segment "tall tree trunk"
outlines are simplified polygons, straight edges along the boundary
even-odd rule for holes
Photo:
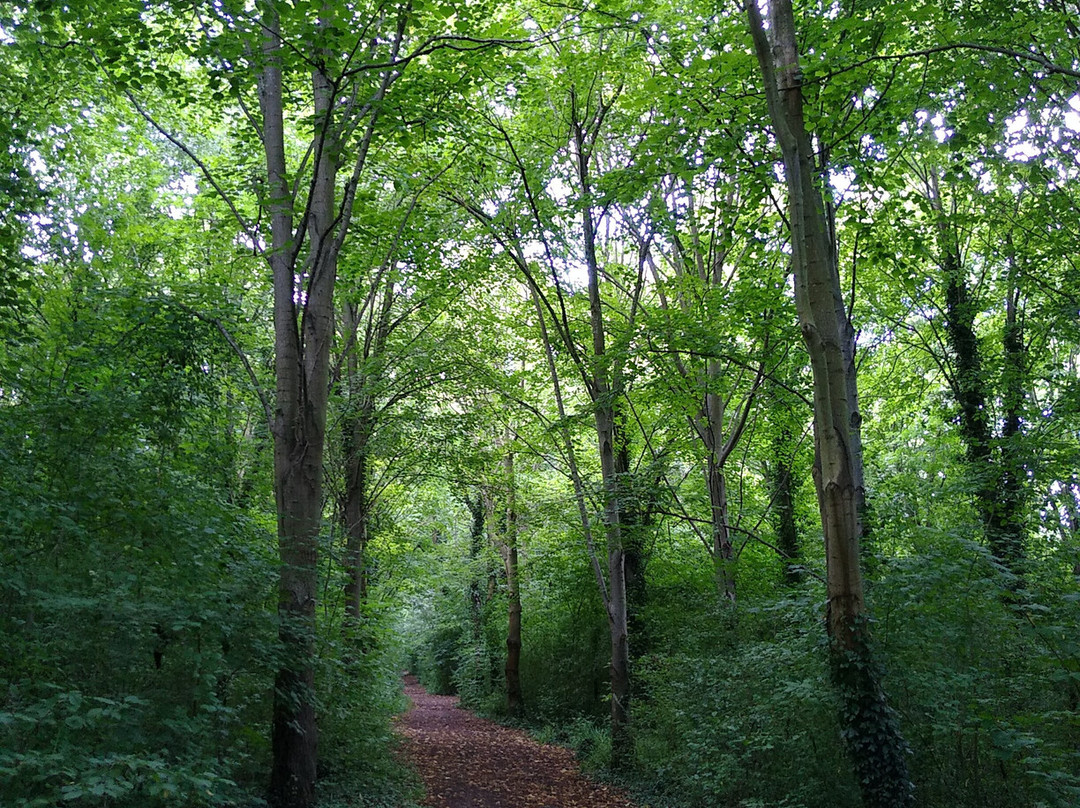
[[[368,488],[369,448],[377,426],[376,398],[372,389],[373,377],[377,377],[383,365],[390,328],[394,297],[393,273],[387,267],[382,285],[382,301],[361,341],[359,319],[354,304],[348,303],[342,307],[342,328],[347,347],[346,376],[347,410],[342,420],[345,466],[344,512],[346,543],[345,564],[347,579],[345,588],[346,610],[346,630],[358,622],[367,593],[366,549],[368,540],[372,505]]]
[[[600,292],[595,227],[591,205],[592,200],[589,162],[592,142],[577,116],[576,97],[571,90],[576,168],[582,196],[582,222],[588,281],[588,291],[592,340],[592,373],[590,382],[603,486],[604,518],[608,565],[608,600],[607,605],[611,652],[610,672],[611,702],[612,768],[627,768],[633,758],[632,740],[629,733],[631,685],[625,558],[622,533],[622,509],[620,505],[620,481],[617,457],[618,445],[616,403],[616,391],[612,389],[605,342],[606,338]]]
[[[735,554],[729,526],[728,501],[724,466],[726,461],[724,431],[725,400],[714,392],[707,392],[705,398],[703,433],[708,452],[706,474],[710,503],[710,512],[712,552],[717,588],[722,598],[733,603],[736,599],[735,576]],[[709,359],[707,368],[708,384],[713,384],[719,375],[719,362]]]
[[[1019,317],[1020,292],[1017,280],[1016,258],[1011,236],[1006,239],[1008,267],[1008,281],[1006,289],[1006,317],[1002,337],[1004,360],[1001,392],[1004,411],[1004,418],[999,453],[1001,467],[999,541],[1006,558],[1014,565],[1024,557],[1024,507],[1027,497],[1026,477],[1022,452],[1023,434],[1022,430],[1024,402],[1026,397],[1027,358],[1023,335],[1023,325]]]
[[[996,453],[990,412],[987,403],[992,394],[986,379],[978,337],[974,326],[977,309],[950,215],[946,212],[936,171],[929,171],[927,187],[930,202],[936,213],[940,267],[946,283],[945,329],[953,362],[950,384],[960,412],[960,433],[964,444],[969,473],[975,484],[975,499],[986,542],[993,554],[1013,569],[1022,556],[1022,534],[1020,515],[1023,499],[1016,464],[1005,462],[1013,457],[1020,428],[1020,409],[1023,399],[1023,342],[1016,316],[1016,302],[1012,283],[1007,291],[1006,322],[1002,336],[1005,359],[1002,392],[1006,411],[1002,439]]]
[[[521,633],[521,618],[522,612],[519,579],[518,534],[514,464],[513,452],[508,447],[503,462],[504,482],[506,491],[504,536],[506,548],[505,557],[508,598],[508,624],[506,642],[507,649],[504,672],[506,685],[508,714],[513,717],[520,717],[525,712],[520,681],[520,658],[522,646]]]
[[[937,217],[936,223],[940,266],[946,288],[945,328],[953,363],[951,387],[960,412],[960,429],[970,473],[976,480],[975,498],[988,543],[995,554],[1002,557],[993,537],[993,514],[996,496],[991,441],[990,415],[986,405],[986,394],[981,354],[974,326],[976,311],[950,215],[945,212],[936,170],[930,170],[927,190]]]
[[[862,469],[854,468],[861,458],[852,451],[852,414],[858,411],[850,396],[848,365],[843,347],[849,325],[840,319],[843,310],[833,249],[814,162],[814,149],[805,125],[801,75],[794,17],[790,0],[770,0],[769,9],[770,26],[767,33],[756,0],[749,0],[746,6],[773,127],[782,151],[788,196],[796,306],[813,373],[815,439],[817,454],[814,474],[826,548],[827,574],[827,623],[833,679],[843,701],[843,731],[866,804],[872,808],[893,808],[912,805],[914,797],[905,757],[907,748],[878,680],[878,672],[872,658],[859,561],[861,518],[858,489]]]
[[[361,402],[361,413],[346,419],[342,426],[345,439],[345,495],[344,512],[346,543],[344,563],[346,575],[345,593],[346,631],[358,625],[367,596],[368,583],[366,564],[366,556],[370,519],[367,482],[369,465],[368,446],[374,428],[372,408],[368,402]]]
[[[617,378],[613,396],[616,478],[619,486],[620,536],[622,542],[626,597],[628,649],[631,677],[631,687],[637,687],[632,675],[638,660],[648,652],[648,638],[645,613],[648,598],[647,575],[648,552],[647,540],[653,517],[649,483],[633,477],[630,464],[630,443],[625,421],[625,407],[620,406],[623,394]]]
[[[771,458],[766,470],[766,477],[770,492],[773,517],[777,539],[777,546],[783,556],[784,570],[783,576],[786,585],[796,585],[802,580],[798,528],[795,517],[795,498],[794,494],[792,438],[791,431],[785,427],[773,441],[770,454]]]
[[[263,67],[260,92],[272,238],[268,258],[273,276],[277,407],[274,426],[274,461],[280,561],[279,584],[279,635],[284,659],[276,677],[272,732],[272,765],[269,802],[282,808],[308,808],[314,804],[317,740],[314,700],[315,606],[316,596],[317,542],[322,520],[322,482],[334,279],[336,274],[333,250],[327,250],[325,242],[332,224],[335,167],[330,157],[334,149],[325,147],[320,151],[311,197],[309,283],[301,311],[297,310],[293,221],[285,159],[282,85],[280,20],[272,4],[265,5]],[[313,77],[316,117],[328,147],[330,93],[327,78],[317,72]]]
[[[706,359],[704,370],[693,373],[677,355],[674,360],[677,372],[685,379],[692,379],[704,391],[704,403],[700,411],[689,418],[691,426],[707,452],[704,475],[710,502],[710,526],[709,553],[714,565],[714,576],[719,597],[732,603],[736,600],[735,556],[729,521],[729,508],[725,471],[726,461],[740,440],[764,369],[763,364],[753,387],[736,417],[730,420],[730,433],[725,433],[727,409],[732,400],[717,394],[724,366],[716,359]],[[725,287],[724,267],[729,248],[710,245],[708,252],[702,242],[696,214],[696,205],[692,189],[684,188],[691,239],[689,250],[675,237],[678,259],[672,262],[677,274],[681,279],[690,267],[696,270],[697,280],[706,288],[720,289]],[[691,306],[685,294],[680,292],[678,298],[679,306],[685,316],[691,315]],[[667,298],[661,286],[658,290],[662,310],[668,312]],[[650,259],[654,277],[659,287],[659,274]],[[720,235],[714,230],[712,236],[714,243]]]
[[[474,695],[486,690],[484,680],[488,667],[484,662],[483,612],[484,596],[481,584],[480,563],[483,548],[487,511],[484,492],[478,491],[475,499],[468,503],[472,520],[469,551],[470,571],[469,593],[470,599],[471,653],[472,657],[471,674]]]
[[[835,209],[831,195],[831,186],[824,182],[829,164],[827,147],[823,147],[817,167],[817,173],[826,189],[822,198],[825,213],[826,241],[828,264],[833,275],[832,294],[840,336],[840,348],[843,361],[848,411],[848,436],[855,504],[860,531],[860,543],[868,539],[867,510],[863,457],[862,428],[862,418],[859,402],[856,357],[856,331],[844,299],[839,270],[838,243],[835,220]],[[853,286],[851,303],[853,307],[855,291]]]

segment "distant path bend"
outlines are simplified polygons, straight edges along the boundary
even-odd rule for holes
[[[417,770],[425,785],[427,796],[423,804],[429,808],[634,808],[633,803],[617,789],[587,780],[581,773],[572,753],[564,748],[536,743],[522,731],[501,726],[458,708],[456,697],[429,695],[412,676],[405,676],[405,691],[414,706],[397,721],[398,731],[405,738],[404,753],[407,762]]]

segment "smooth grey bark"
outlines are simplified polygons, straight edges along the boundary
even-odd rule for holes
[[[765,28],[756,0],[747,0],[746,11],[765,90],[769,114],[782,153],[787,192],[796,306],[803,339],[810,357],[814,383],[815,481],[825,542],[827,569],[827,625],[833,681],[841,697],[843,734],[859,780],[864,803],[872,808],[906,808],[914,803],[914,790],[907,770],[907,749],[879,681],[879,673],[872,656],[860,567],[861,508],[858,488],[863,475],[851,430],[858,427],[856,402],[852,398],[852,381],[844,345],[850,335],[840,288],[811,137],[805,126],[803,88],[793,9],[790,0],[769,0],[769,29]]]

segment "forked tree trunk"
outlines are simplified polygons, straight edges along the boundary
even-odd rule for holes
[[[259,94],[266,173],[266,206],[272,234],[265,254],[273,277],[276,388],[277,398],[272,427],[274,438],[274,471],[280,561],[279,584],[279,635],[282,648],[281,666],[276,678],[272,724],[272,767],[268,799],[273,808],[309,808],[314,805],[317,739],[314,702],[315,618],[318,538],[322,521],[323,459],[329,391],[329,360],[334,324],[333,302],[338,256],[349,228],[356,190],[370,147],[380,103],[402,69],[382,69],[372,98],[362,107],[355,95],[343,104],[336,95],[339,85],[325,71],[334,58],[320,43],[321,34],[333,25],[330,19],[319,19],[315,41],[309,42],[313,117],[310,182],[296,184],[306,188],[301,225],[306,231],[306,249],[301,250],[304,233],[294,229],[295,194],[289,182],[285,146],[282,33],[278,2],[260,2],[262,42]],[[367,121],[355,146],[353,172],[338,189],[338,177],[343,157],[342,130],[352,136],[363,118]],[[401,13],[390,46],[390,63],[396,61],[405,33],[408,13]],[[332,16],[334,7],[324,4],[323,11]],[[335,115],[347,120],[344,130]]]
[[[620,499],[620,481],[616,455],[617,431],[615,393],[612,389],[607,362],[602,304],[599,288],[599,270],[595,246],[595,227],[589,205],[591,190],[589,176],[587,136],[577,121],[575,112],[575,155],[584,204],[582,214],[592,337],[593,343],[591,389],[603,487],[604,520],[608,567],[608,615],[611,655],[610,660],[612,768],[626,768],[633,759],[632,740],[629,734],[631,683],[626,580]]]
[[[322,515],[322,481],[334,276],[334,263],[315,259],[302,317],[298,321],[293,223],[285,161],[280,22],[273,5],[267,4],[264,19],[263,68],[260,91],[272,237],[268,258],[273,276],[277,408],[274,425],[274,471],[280,560],[279,585],[279,634],[283,657],[276,677],[272,729],[272,767],[269,797],[271,805],[287,808],[308,808],[314,804],[317,743],[314,698],[315,619],[317,547]],[[312,239],[322,241],[329,229],[335,172],[327,159],[332,150],[326,148],[318,161],[311,221]],[[324,75],[313,77],[317,115],[327,118],[329,98]]]
[[[827,622],[833,678],[843,703],[842,728],[867,807],[874,808],[905,808],[913,804],[913,790],[907,769],[905,745],[896,720],[881,689],[872,656],[859,561],[861,468],[855,467],[861,460],[853,444],[853,414],[857,414],[844,344],[849,335],[840,289],[811,141],[804,121],[802,83],[793,11],[790,0],[770,0],[770,28],[766,31],[756,0],[749,0],[746,7],[774,130],[782,151],[787,187],[796,304],[801,330],[811,361],[814,384],[814,419],[817,456],[814,473],[825,542],[827,569]]]
[[[627,768],[633,760],[633,746],[630,729],[631,680],[625,559],[622,531],[622,508],[620,502],[620,480],[617,456],[619,439],[616,406],[618,391],[612,387],[599,282],[599,269],[596,251],[596,234],[591,205],[592,195],[589,163],[602,118],[602,113],[584,127],[578,115],[576,94],[571,90],[575,166],[583,201],[581,217],[586,265],[588,272],[588,290],[592,344],[590,391],[593,406],[603,489],[604,520],[608,567],[607,609],[611,650],[610,673],[611,698],[610,717],[612,748],[611,764],[613,769]]]
[[[732,603],[736,601],[735,555],[729,518],[729,507],[725,467],[728,458],[740,440],[762,376],[760,371],[752,389],[734,418],[727,419],[727,409],[732,400],[714,392],[720,384],[723,368],[717,359],[707,359],[703,371],[693,373],[676,355],[675,368],[683,378],[694,381],[704,392],[704,403],[700,411],[689,418],[693,430],[707,451],[704,475],[710,502],[710,536],[708,548],[714,567],[714,577],[718,594],[722,600]],[[691,242],[689,255],[697,274],[697,280],[706,288],[722,288],[727,284],[723,273],[728,249],[709,247],[716,252],[708,256],[702,242],[696,216],[696,207],[692,190],[687,187],[686,194]],[[686,250],[676,239],[679,259],[672,262],[678,277],[682,277],[690,261],[685,258]],[[693,309],[681,291],[678,295],[679,308],[688,317]],[[658,290],[662,310],[668,311],[667,298],[661,286]],[[654,278],[660,286],[659,273],[651,262]],[[711,238],[715,241],[720,233],[714,231]]]

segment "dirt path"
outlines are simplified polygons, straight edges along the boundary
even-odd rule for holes
[[[429,808],[634,808],[633,803],[616,789],[590,782],[581,775],[572,753],[563,748],[538,744],[521,731],[500,726],[458,708],[454,697],[429,695],[412,676],[406,676],[405,691],[415,706],[398,720],[398,730],[405,739],[404,753],[407,760],[420,773],[428,795],[423,804]]]

